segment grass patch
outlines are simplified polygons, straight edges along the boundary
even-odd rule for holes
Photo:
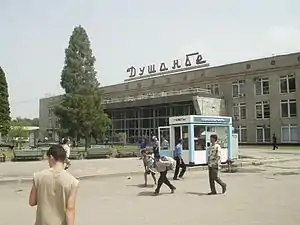
[[[13,152],[13,150],[2,150],[4,151],[0,151],[0,154],[5,154],[6,158],[8,159],[12,159],[14,155]]]

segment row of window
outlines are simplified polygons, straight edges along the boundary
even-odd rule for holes
[[[296,79],[294,74],[288,74],[290,75],[281,76],[280,79],[280,83],[279,87],[280,91],[281,94],[292,93],[296,92]],[[254,81],[255,94],[258,96],[263,95],[269,95],[270,93],[270,82],[269,78],[265,77],[267,78],[255,78]],[[238,97],[242,97],[246,96],[246,81],[244,80],[240,80],[232,83],[232,97],[236,98]],[[213,95],[218,96],[220,95],[220,91],[219,84],[208,84],[207,87]]]
[[[280,102],[280,106],[281,118],[293,118],[297,117],[297,103],[296,99],[289,99],[287,100],[281,100]],[[255,107],[255,118],[258,119],[269,119],[270,117],[270,102],[268,101],[262,101],[260,102],[256,102]],[[235,120],[243,120],[247,119],[247,106],[246,103],[237,103],[233,105],[233,116]]]
[[[290,125],[285,125],[281,127],[281,143],[294,143],[298,142],[298,126],[293,124],[288,124]],[[256,143],[269,143],[273,140],[272,139],[271,129],[269,125],[257,125],[256,128]],[[238,135],[239,142],[244,143],[248,142],[248,139],[247,134],[248,130],[246,126],[239,126],[235,128],[235,133],[239,134]]]

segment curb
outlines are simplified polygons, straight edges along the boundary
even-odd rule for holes
[[[112,174],[95,174],[79,176],[75,177],[79,180],[86,180],[96,178],[100,178],[104,179],[107,178],[126,177],[124,176],[130,177],[138,175],[141,175],[145,172],[139,171],[135,171],[133,172],[116,173]],[[256,161],[246,162],[237,162],[237,164],[233,164],[238,168],[241,168],[249,166],[259,166],[267,164],[273,164],[285,162],[295,161],[300,160],[300,159],[296,158],[293,158],[289,159],[266,160],[260,161],[261,160]],[[19,178],[15,178],[7,179],[0,180],[0,185],[15,184],[27,184],[32,182],[32,178],[28,177],[23,177]],[[207,166],[197,166],[193,167],[188,167],[187,170],[192,172],[195,171],[205,171],[207,170]]]

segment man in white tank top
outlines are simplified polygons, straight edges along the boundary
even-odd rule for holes
[[[47,153],[48,161],[50,168],[33,174],[34,176],[33,183],[29,198],[29,206],[37,206],[35,225],[75,225],[75,203],[79,181],[64,169],[64,162],[66,158],[66,150],[60,145],[52,145]]]
[[[70,146],[70,139],[68,138],[64,138],[62,141],[62,145],[66,152],[65,168],[66,169],[67,169],[71,166],[71,162],[69,158],[71,149]]]

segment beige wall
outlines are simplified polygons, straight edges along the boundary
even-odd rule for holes
[[[102,88],[105,97],[110,97],[135,96],[144,93],[154,92],[183,89],[193,87],[197,87],[206,88],[208,84],[218,83],[220,88],[220,96],[224,98],[227,115],[233,115],[232,107],[233,103],[244,102],[247,104],[247,119],[233,122],[235,126],[243,125],[247,126],[248,134],[248,142],[256,142],[256,125],[266,124],[271,126],[271,132],[276,134],[280,142],[281,126],[285,124],[300,124],[300,104],[297,104],[298,112],[298,117],[294,119],[286,119],[280,118],[280,99],[296,98],[300,97],[300,81],[299,77],[300,69],[300,52],[287,55],[277,56],[232,64],[216,67],[205,68],[189,72],[183,72],[179,74],[172,74],[154,78],[150,78],[140,81],[133,81],[115,85],[107,86]],[[286,75],[290,72],[296,73],[296,93],[292,94],[283,95],[279,93],[279,76]],[[255,102],[269,99],[271,111],[270,119],[255,120]],[[270,95],[264,96],[256,96],[254,86],[254,78],[268,77],[270,81]],[[40,123],[41,130],[48,122],[48,102],[52,99],[52,104],[59,98],[40,99]],[[245,79],[246,81],[246,96],[238,98],[232,98],[232,82]]]

